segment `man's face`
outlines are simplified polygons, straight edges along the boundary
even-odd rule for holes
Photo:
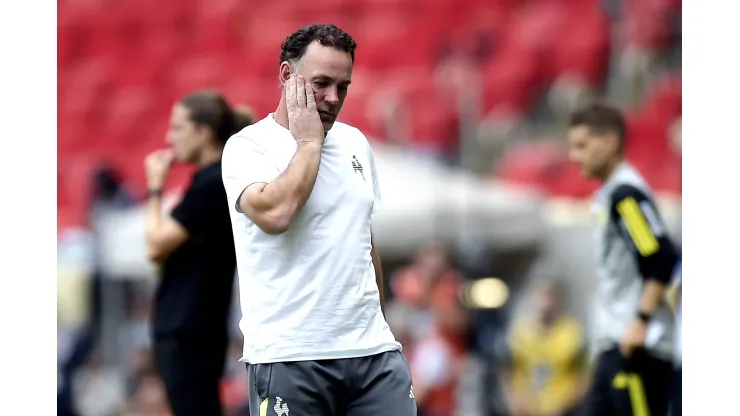
[[[351,80],[353,63],[349,54],[327,46],[323,46],[317,42],[313,42],[308,47],[298,66],[297,74],[303,76],[306,81],[313,88],[317,109],[320,115],[325,133],[330,130],[337,118],[345,100]],[[280,73],[284,84],[290,76],[290,71],[286,69]]]
[[[603,177],[606,173],[609,167],[609,163],[618,150],[619,143],[616,135],[609,133],[601,134],[597,134],[591,131],[588,127],[582,125],[570,128],[568,132],[569,156],[570,160],[579,164],[583,175],[588,178],[596,178]]]
[[[177,103],[173,108],[171,115],[169,127],[166,138],[167,143],[173,146],[173,150],[178,161],[185,163],[191,163],[195,161],[203,142],[203,129],[195,125],[190,119],[189,109]]]

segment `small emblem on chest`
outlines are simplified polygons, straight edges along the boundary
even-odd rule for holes
[[[357,158],[355,154],[354,156],[353,154],[351,162],[353,170],[355,174],[359,173],[362,177],[363,180],[365,180],[363,169],[363,167]]]

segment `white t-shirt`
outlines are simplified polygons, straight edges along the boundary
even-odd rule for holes
[[[243,362],[260,363],[348,358],[372,355],[400,348],[380,310],[379,294],[371,258],[371,214],[378,209],[381,197],[373,156],[365,136],[356,128],[336,122],[325,139],[316,183],[308,200],[285,233],[273,236],[264,232],[244,214],[236,211],[238,199],[246,188],[255,183],[270,183],[287,168],[297,149],[296,142],[288,130],[278,124],[271,115],[244,129],[229,139],[223,151],[222,173],[230,207],[237,259],[242,312],[240,327],[245,338]]]

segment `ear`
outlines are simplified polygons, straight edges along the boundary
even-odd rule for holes
[[[208,127],[204,125],[200,125],[196,124],[195,127],[195,132],[198,138],[204,143],[208,141],[210,137],[210,136],[214,136],[215,139],[215,133],[211,133],[211,131]]]
[[[279,80],[281,87],[284,87],[293,71],[292,67],[289,62],[285,61],[284,61],[280,64],[279,73]]]
[[[618,135],[614,133],[610,133],[608,136],[609,143],[612,149],[615,153],[619,153],[620,151],[625,149],[620,149],[621,144]]]

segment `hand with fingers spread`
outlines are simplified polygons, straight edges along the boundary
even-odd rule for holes
[[[296,141],[300,144],[314,144],[323,145],[325,134],[319,114],[317,110],[312,87],[308,84],[306,84],[304,79],[301,75],[292,74],[284,89],[288,116],[289,129]]]

